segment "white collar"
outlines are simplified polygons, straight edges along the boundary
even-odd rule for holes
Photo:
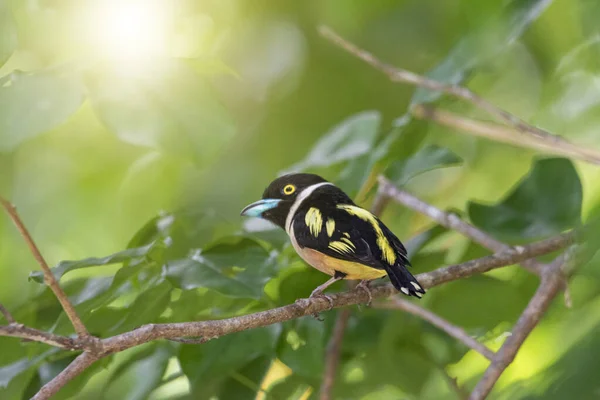
[[[314,184],[303,189],[298,196],[295,201],[292,205],[289,211],[286,219],[285,228],[288,234],[291,235],[290,230],[291,232],[291,225],[293,218],[296,213],[298,209],[305,199],[309,197],[314,191],[320,187],[327,185],[334,185],[329,182],[321,182],[323,183]]]

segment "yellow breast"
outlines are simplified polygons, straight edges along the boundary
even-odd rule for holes
[[[312,249],[306,248],[296,248],[297,253],[310,265],[320,271],[332,276],[338,271],[347,275],[345,279],[356,280],[370,280],[382,277],[387,274],[384,270],[372,268],[363,264],[337,259]]]

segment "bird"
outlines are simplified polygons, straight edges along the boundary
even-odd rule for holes
[[[324,290],[335,282],[343,279],[360,281],[357,287],[366,291],[370,305],[372,297],[368,284],[373,280],[387,276],[395,288],[405,295],[421,298],[425,291],[419,282],[407,269],[410,265],[405,246],[386,226],[381,220],[369,211],[356,205],[345,192],[319,175],[306,173],[290,173],[273,180],[264,191],[262,199],[247,205],[241,212],[242,216],[262,218],[273,223],[286,231],[296,252],[306,263],[332,277],[324,283],[313,290],[310,297],[325,297],[333,307],[333,298],[324,294]]]

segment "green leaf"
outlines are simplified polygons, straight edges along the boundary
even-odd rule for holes
[[[38,365],[42,362],[49,356],[58,352],[58,349],[53,349],[32,358],[25,358],[4,366],[0,367],[0,388],[6,388],[11,381],[13,379],[30,368]]]
[[[7,2],[1,2],[0,5],[0,67],[9,59],[17,46],[18,42],[16,25],[11,11],[10,6]]]
[[[324,323],[313,318],[305,317],[295,321],[292,328],[286,332],[285,342],[278,351],[278,358],[285,364],[292,369],[295,374],[314,380],[318,382],[322,376],[323,366],[323,356],[325,352],[327,338]]]
[[[86,268],[112,264],[127,262],[147,256],[156,243],[152,243],[142,247],[128,249],[105,257],[99,258],[94,257],[76,261],[61,261],[56,267],[52,268],[52,271],[57,280],[60,280],[64,274],[70,271]],[[39,283],[44,283],[44,274],[40,271],[35,271],[30,274],[29,279]]]
[[[235,242],[228,243],[226,242],[218,243],[202,251],[198,250],[188,258],[168,262],[166,269],[167,276],[177,287],[187,290],[202,287],[212,289],[231,297],[259,299],[263,294],[263,288],[266,283],[275,273],[276,261],[275,254],[271,254],[256,241],[246,238],[237,238]]]
[[[79,354],[71,352],[63,352],[64,356],[58,355],[59,358],[54,360],[50,359],[47,360],[38,367],[23,394],[23,399],[28,399],[33,397],[38,392],[40,388],[54,378],[68,366]],[[63,395],[62,391],[60,395]]]
[[[503,239],[535,239],[556,234],[580,224],[581,218],[582,196],[582,186],[577,173],[571,161],[567,159],[557,158],[538,160],[531,171],[518,185],[514,191],[498,204],[490,206],[472,202],[468,207],[469,216],[472,222],[483,230]]]
[[[232,375],[252,361],[265,356],[273,356],[275,347],[281,332],[280,324],[271,326],[239,332],[210,341],[200,346],[196,345],[182,345],[178,357],[183,371],[190,381],[191,389],[194,398],[207,398],[216,393],[221,384],[226,381]]]
[[[148,398],[151,392],[161,384],[163,376],[167,368],[169,359],[173,356],[173,351],[169,346],[161,345],[152,345],[151,347],[141,352],[137,352],[128,359],[116,369],[111,377],[111,382],[107,390],[113,389],[121,398],[125,398],[131,400],[143,400]]]
[[[71,380],[55,395],[51,398],[58,400],[67,400],[72,399],[81,394],[84,388],[92,377],[96,376],[100,372],[107,369],[112,362],[113,357],[105,357],[97,361],[87,368],[80,374]],[[44,365],[40,366],[39,372],[43,382],[48,381],[53,378],[52,374],[60,372],[60,362],[53,361],[51,368],[48,368]],[[73,355],[67,353],[67,362],[69,358],[74,358]]]
[[[205,79],[180,60],[161,60],[161,62],[148,64],[142,72],[132,75],[125,71],[99,72],[90,76],[86,81],[93,107],[102,120],[121,140],[136,145],[154,148],[183,157],[192,159],[199,165],[208,165],[217,158],[223,148],[234,137],[236,129],[229,114],[216,98]]]
[[[286,272],[286,274],[281,281],[279,287],[279,304],[288,304],[293,303],[296,299],[307,298],[314,289],[325,282],[329,277],[314,268],[300,264],[298,269],[294,268],[291,272]],[[343,282],[338,282],[331,286],[332,287],[328,291],[334,292],[343,288]]]
[[[172,322],[183,322],[192,320],[196,320],[222,318],[239,315],[241,310],[245,309],[249,303],[248,299],[239,299],[223,295],[213,290],[203,289],[194,289],[190,290],[183,290],[179,298],[168,305],[171,312],[169,319]],[[194,307],[189,306],[194,303]]]
[[[297,400],[304,399],[306,393],[311,387],[309,383],[307,383],[305,378],[293,374],[275,383],[268,391],[269,395],[267,398],[291,400]]]
[[[367,111],[352,116],[343,121],[319,139],[305,159],[287,169],[287,171],[297,171],[315,167],[328,167],[346,161],[354,159],[368,153],[373,149],[381,121],[381,117],[379,113],[374,111]]]
[[[169,304],[170,300],[170,295],[173,288],[169,282],[164,281],[156,286],[152,286],[148,289],[140,294],[128,308],[128,312],[123,324],[118,326],[118,330],[122,332],[139,327],[141,325],[158,321],[160,316],[165,310]]]
[[[415,153],[426,137],[425,123],[422,121],[414,121],[408,114],[403,117],[398,119],[392,129],[380,139],[372,151],[355,159],[351,160],[341,172],[339,177],[337,183],[350,197],[354,198],[374,170],[376,172],[383,171],[392,160],[405,158]]]
[[[405,246],[410,259],[421,251],[425,247],[431,242],[439,237],[448,231],[448,229],[440,225],[434,225],[434,226],[412,237],[406,242]]]
[[[585,221],[584,229],[581,230],[581,235],[580,242],[586,244],[578,248],[577,255],[577,259],[574,265],[579,266],[589,262],[600,250],[600,235],[597,234],[600,232],[600,202],[596,207],[589,212]]]
[[[431,170],[453,166],[462,163],[462,159],[454,153],[448,149],[434,145],[430,145],[420,150],[412,156],[406,159],[394,162],[388,169],[386,173],[387,177],[398,185],[403,185],[416,176]]]
[[[79,108],[84,99],[84,92],[78,76],[66,68],[54,68],[33,72],[16,71],[0,79],[0,151],[11,151],[24,141],[47,131],[62,123]]]
[[[512,322],[526,305],[531,293],[517,285],[485,275],[478,275],[465,280],[460,280],[441,286],[436,294],[430,301],[428,308],[437,314],[468,330],[474,331],[485,332],[492,329],[502,322]],[[477,299],[477,307],[473,307],[473,299]],[[462,311],[466,307],[470,308],[468,314]],[[508,299],[499,303],[498,298]]]
[[[529,25],[535,21],[552,2],[552,0],[520,0],[510,2],[502,14],[493,17],[481,24],[481,28],[469,34],[458,43],[450,52],[444,61],[426,74],[430,78],[446,84],[457,85],[464,81],[472,71],[496,57],[522,35]],[[441,92],[418,88],[410,102],[412,106],[419,104],[433,102],[440,98]]]
[[[256,358],[246,365],[238,370],[230,374],[230,378],[224,382],[218,395],[218,398],[223,399],[250,400],[254,400],[260,391],[260,386],[264,377],[272,363],[272,356],[269,355]]]

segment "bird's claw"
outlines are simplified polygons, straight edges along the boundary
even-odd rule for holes
[[[313,291],[309,297],[309,299],[322,298],[326,299],[329,303],[329,308],[326,310],[329,311],[334,308],[334,304],[333,299],[329,296],[324,294],[320,291]],[[323,321],[322,317],[321,319],[319,312],[313,314],[313,317],[319,321]]]
[[[309,298],[322,298],[326,299],[329,303],[329,307],[327,311],[331,310],[334,306],[334,302],[332,298],[329,296],[320,292],[312,292]]]
[[[369,281],[362,280],[356,287],[358,289],[360,289],[366,292],[368,296],[368,301],[366,304],[367,307],[370,307],[373,299],[371,291],[369,287]]]

